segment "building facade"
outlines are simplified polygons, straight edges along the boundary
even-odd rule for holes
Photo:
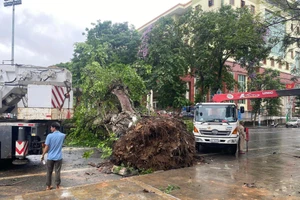
[[[232,5],[234,8],[247,7],[255,14],[259,14],[266,19],[271,16],[273,11],[280,8],[273,5],[267,0],[193,0],[186,3],[177,5],[171,8],[143,26],[138,29],[141,33],[150,25],[156,22],[160,17],[169,16],[176,17],[186,13],[189,8],[194,8],[201,7],[202,10],[206,11],[219,9],[223,5]],[[277,45],[272,48],[269,58],[261,62],[261,67],[258,71],[262,72],[268,68],[275,69],[280,71],[281,84],[293,84],[292,77],[296,74],[293,74],[296,68],[299,69],[300,65],[299,61],[300,59],[300,49],[295,46],[291,46],[286,52],[282,52],[281,49],[282,43],[279,42]],[[235,80],[239,82],[240,85],[245,85],[244,90],[247,90],[246,85],[247,87],[248,78],[246,70],[243,68],[233,60],[228,60],[227,65],[231,66],[232,74]],[[289,21],[285,24],[280,24],[270,27],[270,32],[278,37],[283,37],[285,32],[295,32],[299,33],[300,28],[291,22]],[[187,84],[189,91],[186,96],[190,101],[194,102],[196,92],[195,84],[196,80],[192,76],[187,76],[182,79],[187,82]],[[290,97],[282,97],[283,104],[282,113],[284,116],[288,111],[292,102]],[[240,105],[245,107],[246,111],[252,111],[250,100],[241,100],[236,102]],[[234,91],[226,91],[225,87],[221,90],[226,93],[231,92],[243,92],[242,90],[238,91],[237,87]],[[278,57],[284,58],[282,62],[276,62]],[[296,88],[300,83],[300,82],[295,82]],[[208,95],[208,101],[211,99]]]

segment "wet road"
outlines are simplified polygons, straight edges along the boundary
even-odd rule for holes
[[[0,199],[6,199],[6,197],[20,195],[20,194],[41,191],[45,190],[46,187],[45,182],[46,170],[46,166],[40,162],[40,156],[29,156],[29,163],[26,165],[4,165],[3,162],[0,166]],[[114,180],[119,179],[122,177],[112,174],[104,174],[97,171],[98,169],[87,164],[90,162],[98,163],[101,162],[100,156],[100,152],[96,151],[90,158],[86,159],[82,157],[83,153],[89,149],[82,148],[75,148],[63,147],[63,163],[61,175],[63,187],[70,187],[87,184],[109,180]]]
[[[70,197],[77,195],[75,199],[90,199],[85,195],[101,191],[100,196],[95,196],[91,199],[115,199],[119,196],[125,197],[132,199],[141,199],[132,197],[135,195],[147,199],[157,199],[157,197],[147,197],[147,195],[155,193],[143,193],[141,187],[149,187],[153,189],[160,190],[169,186],[179,186],[180,189],[175,189],[169,192],[176,199],[286,199],[300,199],[300,128],[275,128],[271,129],[250,129],[249,153],[237,157],[223,153],[217,150],[203,155],[205,156],[206,164],[200,164],[193,167],[151,174],[150,175],[134,177],[120,181],[86,187],[82,187],[82,196],[74,189],[67,190]],[[85,183],[98,182],[111,179],[118,179],[121,177],[115,176],[103,177],[103,174],[95,173],[95,168],[89,168],[85,160],[81,165],[80,158],[80,154],[75,154],[75,157],[70,156],[73,164],[66,162],[63,174],[63,186],[68,187]],[[6,176],[14,174],[10,169],[8,173],[0,170],[0,184],[6,181],[14,181],[15,182],[26,179],[26,183],[18,183],[13,186],[8,186],[0,187],[0,198],[11,196],[23,192],[31,192],[44,189],[44,177],[38,173],[32,177],[29,167],[25,174],[21,169],[14,169],[19,174],[12,179]],[[87,170],[95,174],[96,181],[92,176],[84,175]],[[43,171],[39,165],[33,165],[33,169],[37,169]],[[37,197],[28,195],[25,199],[38,199]],[[53,191],[52,195],[56,199],[58,194]],[[26,187],[29,183],[33,187]],[[17,178],[22,176],[25,179]],[[40,179],[39,183],[35,182]]]
[[[198,171],[197,175],[200,178],[207,177],[207,180],[215,181],[221,184],[231,184],[235,183],[234,185],[225,187],[227,193],[234,196],[243,193],[244,197],[240,195],[240,199],[250,195],[241,188],[255,188],[256,196],[252,193],[252,198],[257,199],[272,199],[274,198],[285,199],[289,198],[294,199],[300,199],[300,128],[271,128],[251,129],[250,127],[250,140],[248,144],[249,148],[248,153],[236,156],[237,157],[226,154],[224,154],[218,150],[205,154],[203,154],[207,163],[205,168],[197,167],[196,171]],[[199,174],[211,174],[202,176]],[[219,188],[221,192],[224,189]]]
[[[249,132],[250,136],[250,140],[248,143],[248,149],[249,151],[246,157],[248,158],[257,157],[262,157],[267,156],[271,154],[278,154],[278,153],[287,155],[295,153],[300,153],[300,128],[261,128],[251,129],[251,127]],[[214,148],[210,153],[202,154],[207,157],[213,156],[218,158],[218,160],[222,160],[223,156],[219,156],[221,152]],[[227,155],[225,158],[228,159]],[[243,159],[243,156],[240,157]]]

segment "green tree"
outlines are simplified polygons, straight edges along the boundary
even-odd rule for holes
[[[97,21],[97,23],[92,23],[93,28],[89,29],[87,28],[85,33],[82,33],[87,36],[86,42],[75,43],[75,47],[71,63],[63,64],[71,71],[73,75],[73,83],[75,86],[82,83],[81,74],[83,68],[92,62],[98,62],[102,66],[106,68],[111,67],[113,63],[121,63],[127,65],[132,65],[136,61],[138,48],[140,44],[140,36],[133,26],[129,26],[127,22],[123,23],[116,23],[114,24],[110,21]]]
[[[280,82],[280,73],[278,70],[266,69],[265,69],[263,73],[253,73],[249,82],[248,83],[248,90],[251,91],[271,90],[275,90],[282,89],[282,85]],[[253,122],[254,124],[255,122],[258,114],[261,114],[261,110],[264,109],[266,110],[269,116],[277,116],[281,114],[280,110],[281,110],[282,103],[281,105],[281,99],[279,98],[275,98],[271,99],[255,99],[251,100],[252,110],[252,116],[254,113]]]
[[[76,109],[75,118],[77,127],[76,130],[76,135],[88,133],[103,133],[103,130],[109,130],[105,125],[105,120],[108,115],[120,113],[121,109],[118,100],[112,93],[112,89],[117,86],[120,87],[126,87],[129,92],[129,97],[134,101],[140,101],[145,90],[143,82],[132,67],[121,64],[115,64],[115,66],[110,68],[104,68],[97,62],[93,62],[86,66],[82,72],[82,82],[81,86],[83,91],[81,98],[81,104]],[[105,132],[109,134],[109,131]]]
[[[71,143],[78,143],[82,145],[97,145],[110,153],[112,141],[114,140],[114,134],[111,126],[109,126],[107,121],[118,114],[123,110],[123,106],[119,100],[119,96],[115,95],[115,89],[121,89],[127,97],[132,101],[129,103],[140,102],[145,94],[145,86],[142,78],[138,75],[133,67],[137,57],[137,51],[140,39],[138,32],[133,27],[129,27],[127,23],[118,24],[113,24],[109,21],[101,23],[100,21],[91,29],[86,29],[86,34],[87,38],[85,42],[76,43],[72,60],[68,63],[61,63],[60,66],[70,69],[73,75],[73,86],[82,88],[82,92],[79,103],[76,107],[74,115],[75,128],[72,129],[72,134],[68,138],[72,139]],[[102,141],[99,144],[99,139]]]
[[[184,57],[182,57],[181,52],[184,43],[182,39],[182,34],[179,29],[178,24],[173,18],[162,18],[154,25],[149,27],[142,36],[142,40],[139,52],[140,59],[139,64],[149,68],[139,69],[140,74],[144,77],[148,89],[152,89],[156,93],[156,97],[159,102],[159,105],[164,108],[170,106],[174,108],[178,108],[187,103],[185,95],[187,89],[184,81],[180,78],[184,76],[188,73],[188,67],[185,61]]]
[[[185,38],[189,38],[189,42],[190,48],[185,50],[185,57],[190,67],[194,69],[193,71],[197,79],[203,95],[211,89],[214,94],[218,89],[222,89],[224,83],[229,90],[233,88],[236,83],[230,73],[231,66],[226,63],[232,58],[243,67],[245,67],[250,74],[254,72],[254,67],[259,66],[259,62],[268,56],[270,49],[265,40],[264,35],[267,31],[262,21],[258,16],[254,16],[249,10],[244,8],[240,9],[234,9],[229,6],[222,6],[218,11],[203,11],[200,9],[191,10],[181,21],[182,25],[181,27],[184,34]]]
[[[103,44],[107,46],[107,54],[104,60],[96,60],[100,63],[104,61],[106,64],[115,63],[132,64],[136,61],[138,48],[140,44],[140,36],[134,26],[129,26],[127,22],[121,23],[114,23],[114,24],[110,21],[106,21],[102,22],[98,19],[97,23],[91,23],[94,27],[90,29],[86,29],[87,39],[86,43],[91,46],[96,47]]]

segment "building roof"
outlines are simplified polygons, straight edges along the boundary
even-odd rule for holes
[[[188,8],[192,5],[192,1],[190,1],[184,4],[182,4],[180,3],[174,6],[163,13],[152,20],[145,24],[136,30],[140,31],[138,32],[145,30],[148,26],[152,24],[158,20],[162,17],[172,15],[181,15],[185,13],[187,8]]]

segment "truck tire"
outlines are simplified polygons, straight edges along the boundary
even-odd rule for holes
[[[208,147],[206,147],[200,144],[201,143],[196,143],[196,149],[197,153],[203,153],[207,152]]]
[[[196,152],[199,153],[201,152],[202,148],[201,144],[200,143],[196,143],[196,147],[195,145],[196,149]]]
[[[231,145],[229,148],[229,151],[231,155],[235,155],[237,152],[238,148],[238,144],[233,144],[235,145]]]

